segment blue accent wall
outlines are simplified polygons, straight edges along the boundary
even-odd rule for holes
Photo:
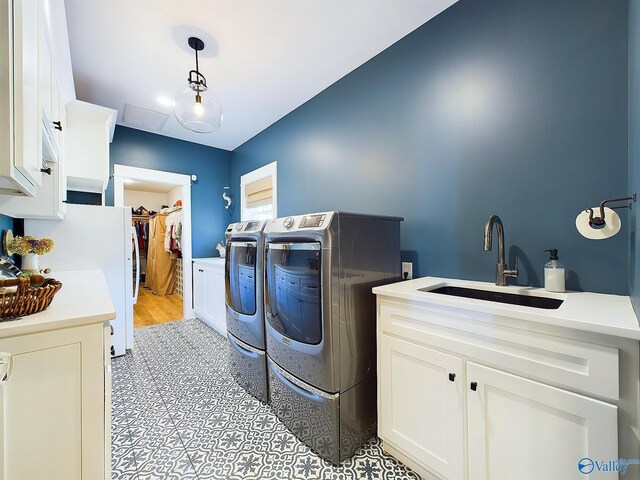
[[[10,217],[3,215],[0,214],[0,233],[4,230],[13,229],[13,223],[14,219]]]
[[[414,262],[414,274],[494,281],[497,252],[483,252],[483,226],[490,214],[498,214],[504,221],[510,266],[516,254],[520,257],[520,284],[543,285],[544,249],[558,248],[560,259],[569,270],[567,289],[628,294],[629,250],[625,233],[604,241],[584,240],[574,226],[577,213],[606,199],[628,194],[627,32],[628,28],[627,2],[527,2],[462,0],[348,75],[234,151],[231,182],[237,187],[241,175],[277,159],[278,163],[278,216],[333,209],[403,216],[402,237],[403,258]],[[623,228],[628,228],[627,213],[622,211]]]
[[[640,0],[629,0],[629,121],[629,175],[630,191],[640,193]],[[640,225],[640,203],[637,203],[631,213],[630,218],[630,292],[636,315],[640,316],[640,234],[636,231]]]
[[[196,174],[199,180],[192,182],[191,192],[192,196],[192,211],[193,257],[207,257],[218,256],[215,247],[216,243],[224,239],[224,230],[231,220],[225,208],[222,197],[223,187],[230,184],[230,152],[124,127],[117,125],[113,141],[110,147],[110,168],[113,175],[113,164],[119,164],[183,174]],[[107,190],[105,203],[113,206],[113,182],[111,178]]]

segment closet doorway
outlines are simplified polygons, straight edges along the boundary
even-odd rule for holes
[[[134,264],[134,275],[139,277],[139,286],[134,307],[134,328],[193,317],[192,303],[191,234],[191,177],[186,175],[114,164],[114,206],[132,207],[132,226],[139,253],[139,268]]]

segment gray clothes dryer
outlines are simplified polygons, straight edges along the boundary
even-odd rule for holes
[[[302,440],[321,455],[335,464],[339,464],[376,432],[376,302],[372,287],[398,281],[401,277],[400,242],[400,218],[336,212],[325,212],[270,220],[265,227],[265,326],[268,358],[269,400],[278,417]]]
[[[262,232],[266,221],[252,221],[229,224],[225,236],[227,242],[225,268],[226,321],[231,374],[242,387],[257,398],[267,403],[268,399],[263,311],[264,247]]]

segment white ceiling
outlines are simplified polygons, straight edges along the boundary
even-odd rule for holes
[[[205,0],[65,0],[75,87],[78,99],[118,110],[118,124],[122,124],[123,107],[125,103],[168,114],[169,118],[159,134],[229,150],[234,149],[457,1],[454,0]],[[210,134],[194,134],[182,128],[174,117],[171,106],[162,105],[159,100],[170,99],[185,86],[188,71],[194,67],[194,54],[187,44],[188,36],[199,36],[206,46],[200,57],[200,71],[206,76],[210,89],[221,101],[225,120],[218,131]]]

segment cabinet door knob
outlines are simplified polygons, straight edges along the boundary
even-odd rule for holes
[[[0,384],[5,383],[9,378],[11,374],[13,365],[13,357],[11,353],[5,352],[0,352]]]
[[[45,174],[50,175],[52,174],[52,169],[49,167],[45,168],[41,168],[40,171]]]
[[[477,389],[477,382],[471,382],[470,384],[470,388],[472,391],[476,391]]]
[[[454,373],[449,373],[448,377],[449,379],[449,381],[454,382],[455,380],[456,374]]]
[[[110,350],[111,356],[115,356],[115,347],[112,345],[110,348]]]
[[[61,121],[54,121],[53,124],[55,129],[61,131],[62,131],[62,128]]]
[[[110,326],[110,335],[113,335],[114,333],[114,328],[111,324]]]

